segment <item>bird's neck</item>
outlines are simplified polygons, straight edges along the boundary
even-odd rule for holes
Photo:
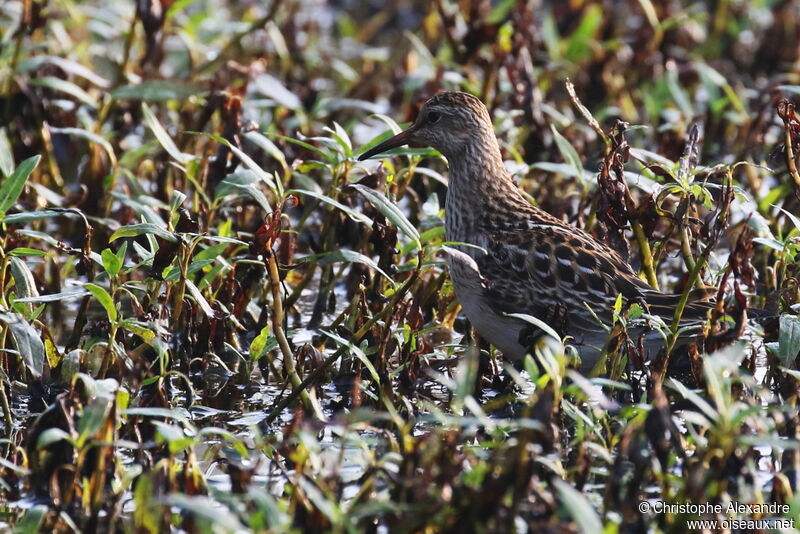
[[[505,168],[495,135],[491,134],[476,137],[475,142],[466,145],[457,153],[447,154],[449,169],[449,182],[446,206],[446,228],[447,239],[451,241],[473,242],[476,234],[476,224],[483,215],[498,211],[506,211],[510,203],[527,203]]]
[[[493,133],[478,136],[470,143],[466,144],[457,153],[447,154],[449,169],[449,190],[470,194],[461,199],[469,203],[484,203],[497,197],[507,195],[510,190],[518,194],[517,188],[507,171],[504,164],[496,138]]]

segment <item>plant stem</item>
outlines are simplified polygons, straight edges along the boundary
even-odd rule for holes
[[[10,404],[7,396],[4,383],[0,381],[0,403],[2,406],[3,413],[3,417],[7,430],[8,434],[10,435],[13,428],[13,422],[11,414]]]
[[[349,348],[348,346],[342,346],[324,361],[298,385],[294,387],[291,393],[281,401],[277,403],[265,421],[266,425],[272,423],[280,414],[289,405],[300,395],[304,392],[307,387],[321,377],[330,365],[342,356]],[[353,344],[357,344],[369,331],[378,321],[385,317],[388,313],[392,312],[411,287],[413,283],[417,280],[419,271],[415,270],[410,278],[400,287],[387,304],[375,315],[364,324],[353,336]]]
[[[687,228],[682,226],[680,233],[681,237],[681,253],[683,257],[688,270],[690,271],[694,270],[696,263],[692,255],[691,250],[691,244]]]
[[[266,260],[273,300],[273,331],[278,342],[283,358],[284,367],[292,383],[294,390],[299,390],[299,394],[306,410],[314,413],[318,419],[325,420],[325,416],[318,404],[314,402],[306,389],[301,387],[302,381],[295,367],[294,357],[285,334],[283,326],[284,314],[279,272],[275,255],[271,249],[266,250]]]
[[[792,178],[796,186],[795,194],[800,198],[800,174],[798,171],[793,150],[793,138],[790,124],[787,121],[785,129],[785,148],[787,167]]]
[[[638,221],[631,221],[631,226],[640,248],[642,260],[642,268],[647,278],[648,283],[656,289],[659,289],[653,259],[653,255],[647,238],[644,233],[643,229]]]
[[[670,334],[663,361],[661,366],[657,368],[658,372],[656,378],[657,383],[662,382],[668,366],[669,357],[677,342],[680,322],[688,301],[691,292],[700,276],[700,272],[704,267],[716,242],[716,238],[711,237],[700,255],[691,268],[683,291],[680,299],[676,307],[672,322],[670,326]],[[727,195],[723,198],[718,217],[722,221],[726,222],[731,200],[727,200]],[[732,187],[732,177],[730,169],[727,174],[725,185],[729,195]]]
[[[189,254],[188,247],[183,243],[179,243],[181,258],[180,256],[179,262],[180,276],[178,282],[173,313],[173,328],[177,330],[179,326],[183,305],[183,300],[185,296],[186,284],[185,282],[188,271],[188,262]]]

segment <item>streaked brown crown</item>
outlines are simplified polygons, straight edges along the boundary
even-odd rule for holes
[[[426,102],[419,114],[415,123],[409,130],[409,138],[414,143],[432,146],[444,154],[449,159],[460,156],[472,146],[488,145],[490,148],[496,145],[491,119],[485,105],[476,97],[470,94],[461,92],[444,92],[433,97]]]
[[[431,98],[426,102],[425,107],[440,106],[465,109],[470,108],[477,114],[485,114],[488,118],[488,112],[482,101],[477,97],[469,93],[452,91],[450,92],[443,92],[436,95]]]

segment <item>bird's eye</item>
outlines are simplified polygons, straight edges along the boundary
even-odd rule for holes
[[[440,113],[433,111],[432,111],[427,114],[427,122],[434,124],[439,121],[441,117]]]

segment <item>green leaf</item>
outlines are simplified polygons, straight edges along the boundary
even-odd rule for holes
[[[180,191],[174,189],[170,202],[169,211],[171,216],[177,213],[179,209],[183,204],[187,197],[187,195]],[[173,220],[172,218],[169,220]]]
[[[800,350],[800,318],[796,315],[785,314],[780,316],[779,325],[778,356],[779,355],[782,365],[788,367],[792,364],[797,357]]]
[[[37,504],[27,509],[24,515],[17,525],[14,528],[13,532],[16,534],[37,534],[41,532],[41,526],[43,521],[50,511],[47,505]],[[50,430],[59,430],[57,429],[47,429]]]
[[[219,505],[219,501],[215,501],[205,496],[189,496],[176,493],[171,493],[165,499],[168,504],[196,517],[198,524],[213,525],[215,529],[221,529],[228,532],[241,532],[246,530],[232,510]]]
[[[270,329],[269,325],[265,325],[258,335],[254,338],[250,345],[249,354],[252,361],[256,361],[262,357],[266,353],[267,343],[270,337]]]
[[[531,315],[519,313],[507,313],[503,315],[524,321],[535,326],[559,342],[561,342],[561,337],[547,324],[541,320]]]
[[[36,444],[36,449],[40,450],[56,442],[64,440],[71,441],[71,437],[69,433],[60,428],[52,427],[54,428],[49,428],[41,433],[38,437]]]
[[[270,99],[280,106],[300,112],[303,108],[303,102],[297,95],[286,87],[281,80],[267,73],[263,73],[255,77],[251,84],[250,88]],[[273,41],[272,45],[277,47],[277,43]],[[273,33],[271,36],[276,37]]]
[[[676,390],[686,399],[693,403],[699,410],[703,412],[708,421],[716,420],[719,414],[716,409],[709,404],[705,399],[693,391],[689,389],[682,383],[674,379],[670,378],[667,385]],[[695,412],[699,415],[699,412]]]
[[[214,311],[213,309],[197,287],[192,281],[187,278],[185,281],[186,286],[190,293],[207,317],[212,318],[214,317]]]
[[[351,159],[353,156],[352,143],[346,131],[336,122],[334,122],[334,129],[325,128],[325,131],[329,132],[342,149],[344,156]]]
[[[20,62],[18,68],[19,72],[28,72],[36,70],[45,65],[53,65],[67,73],[84,79],[97,87],[106,88],[110,87],[111,83],[106,79],[98,75],[89,68],[75,61],[57,56],[39,55],[27,58]]]
[[[23,161],[9,177],[5,179],[0,187],[0,219],[3,219],[7,211],[15,204],[21,193],[27,180],[41,159],[41,155],[36,155]]]
[[[32,297],[19,298],[14,302],[35,303],[43,303],[74,300],[84,297],[90,293],[79,289],[75,289],[69,291]]]
[[[5,177],[10,176],[14,170],[14,161],[12,148],[5,128],[0,128],[0,173]]]
[[[614,303],[613,310],[615,315],[619,315],[620,314],[622,310],[622,306],[623,302],[621,293],[619,293],[616,298]]]
[[[214,201],[229,195],[241,193],[241,189],[250,185],[258,183],[258,178],[256,174],[248,170],[243,170],[230,173],[216,186],[214,193]]]
[[[48,331],[44,329],[43,334],[46,358],[51,369],[55,369],[62,362],[64,358],[59,352],[55,342]],[[63,379],[65,377],[64,372],[69,370],[63,366],[61,370]],[[39,307],[43,310],[44,305]],[[69,378],[64,381],[68,383]]]
[[[7,224],[18,224],[55,217],[65,214],[57,210],[40,210],[42,211],[25,212],[9,215],[3,218],[2,221]]]
[[[424,231],[420,234],[420,243],[424,245],[430,243],[437,238],[445,235],[445,225],[439,225]],[[414,246],[414,243],[410,242],[403,245],[400,249],[400,256],[404,256],[411,252]]]
[[[785,244],[781,242],[774,239],[764,238],[753,238],[753,242],[770,248],[779,252],[783,252],[785,248]]]
[[[240,149],[224,138],[216,135],[206,134],[209,137],[229,148],[241,161],[247,169],[251,171],[272,190],[282,196],[282,186],[280,181],[274,180],[272,174],[262,169],[256,162]]]
[[[156,439],[158,443],[167,443],[170,453],[175,454],[180,452],[191,446],[195,441],[193,437],[187,436],[182,427],[177,425],[165,423],[160,421],[154,421],[153,424],[156,428]]]
[[[22,257],[41,256],[45,256],[47,253],[44,251],[23,247],[17,247],[9,252],[8,255],[14,257]]]
[[[301,147],[318,154],[328,161],[329,163],[331,162],[328,154],[320,148],[305,142],[301,140],[285,136],[280,135],[276,135],[275,137],[282,140],[286,141]]]
[[[299,189],[285,191],[287,195],[292,194],[298,194],[312,197],[335,207],[339,209],[349,216],[354,221],[363,223],[371,228],[373,224],[372,219],[361,213],[345,205],[326,195],[311,191]]]
[[[373,259],[365,255],[355,251],[344,249],[340,249],[334,251],[312,255],[297,259],[298,262],[312,262],[321,265],[343,262],[364,264],[373,269],[390,281],[394,283],[390,276],[381,269]]]
[[[251,505],[256,508],[255,513],[251,513],[251,517],[255,517],[259,515],[262,517],[268,532],[275,532],[286,531],[291,520],[283,508],[269,492],[265,486],[249,485],[247,492],[247,496]],[[348,512],[352,514],[352,508]],[[377,517],[377,513],[371,517]]]
[[[116,308],[112,298],[104,288],[92,283],[87,283],[83,285],[100,303],[106,311],[109,319],[112,323],[116,321],[118,316]]]
[[[169,7],[165,16],[165,20],[169,20],[173,18],[176,14],[183,12],[187,8],[198,0],[177,0]]]
[[[94,398],[92,402],[83,408],[78,425],[78,438],[75,442],[79,448],[90,438],[96,434],[102,427],[109,412],[111,405],[110,400],[107,396],[103,395]]]
[[[553,484],[555,487],[558,498],[558,502],[577,525],[579,531],[585,534],[595,534],[603,532],[603,528],[602,523],[596,512],[584,495],[575,489],[562,479],[554,479]]]
[[[184,165],[195,158],[191,155],[182,153],[153,113],[147,104],[142,102],[142,109],[144,116],[144,121],[166,152],[175,160]]]
[[[139,224],[124,226],[116,230],[109,239],[109,243],[124,237],[134,237],[145,234],[151,234],[171,242],[178,242],[178,237],[174,234],[159,226],[152,223],[141,223]]]
[[[584,177],[584,169],[579,154],[570,142],[558,132],[554,125],[551,124],[551,129],[560,152],[565,162],[571,165],[575,171],[575,176],[580,177]]]
[[[8,325],[13,337],[17,349],[23,361],[33,377],[37,378],[41,377],[43,371],[45,358],[45,348],[40,336],[32,326],[19,313],[0,312],[0,320]]]
[[[589,180],[591,175],[589,172],[582,169],[578,171],[575,166],[568,163],[538,162],[537,163],[531,164],[529,168],[532,169],[541,170],[549,173],[560,174],[569,177],[576,177],[583,181]]]
[[[800,218],[788,211],[782,208],[779,210],[790,219],[794,226],[797,230],[800,230]]]
[[[357,190],[390,221],[402,231],[407,236],[415,242],[417,249],[421,247],[419,240],[419,233],[396,205],[383,195],[361,184],[350,184],[349,187]]]
[[[31,470],[16,464],[0,456],[0,467],[1,467],[14,472],[22,476],[28,476],[31,474]]]
[[[110,277],[113,278],[117,276],[122,266],[122,262],[114,252],[111,249],[107,248],[101,252],[102,263],[104,268]]]
[[[102,147],[110,159],[112,166],[117,166],[117,159],[111,143],[101,136],[93,132],[84,129],[67,127],[63,128],[53,127],[49,127],[49,130],[54,133],[59,133],[73,136],[85,139],[90,142],[95,143]]]
[[[486,22],[497,24],[503,22],[511,10],[516,4],[516,0],[501,0],[493,6],[488,18],[487,17]]]
[[[282,167],[286,170],[290,170],[284,154],[270,139],[255,130],[244,134],[244,137],[263,150],[270,156],[279,162]]]
[[[205,248],[196,253],[192,259],[193,262],[206,260],[225,261],[224,253],[230,246],[227,242],[223,242],[216,245],[213,245]]]
[[[12,276],[14,280],[14,292],[18,299],[36,297],[39,295],[35,280],[32,273],[25,262],[18,257],[13,256],[10,261],[10,268]],[[27,315],[29,319],[34,310],[32,305],[28,305],[26,316]],[[17,251],[21,249],[14,249]]]
[[[265,212],[268,213],[272,212],[272,206],[270,206],[268,199],[254,183],[250,183],[245,185],[235,184],[237,183],[226,182],[227,179],[221,182],[220,185],[225,184],[232,186],[236,189],[240,189],[252,197]]]
[[[314,482],[310,481],[305,476],[299,476],[297,480],[298,485],[302,488],[303,492],[318,511],[326,517],[334,525],[342,523],[343,518],[343,514],[338,505],[338,501],[334,498],[330,498],[325,495]]]
[[[335,341],[340,346],[347,347],[356,358],[360,360],[369,372],[376,384],[380,384],[380,378],[377,371],[372,363],[362,350],[351,342],[331,332],[324,330],[320,330],[321,333]]]
[[[584,14],[578,26],[566,42],[566,48],[565,55],[568,60],[574,63],[579,63],[590,58],[593,50],[593,45],[596,41],[598,31],[603,24],[604,16],[603,10],[598,4],[590,4],[583,10]]]
[[[158,417],[175,419],[176,421],[183,422],[191,420],[191,415],[186,409],[172,409],[156,407],[135,407],[123,411],[122,414],[128,416]]]
[[[29,83],[43,87],[49,88],[69,95],[92,108],[97,108],[97,103],[94,98],[81,88],[72,82],[53,76],[45,76],[45,77],[29,79]]]
[[[119,326],[124,329],[137,335],[146,341],[147,341],[156,337],[156,333],[151,325],[132,318],[127,318],[120,321]]]
[[[691,100],[682,86],[678,76],[678,69],[667,69],[664,79],[670,94],[682,113],[686,118],[692,117],[694,112],[694,108],[692,105]]]
[[[127,247],[128,243],[124,242],[119,248],[117,252],[115,254],[120,264],[120,266],[123,266],[127,250]]]
[[[129,99],[140,100],[148,102],[163,102],[173,100],[184,100],[192,96],[197,95],[203,92],[199,86],[164,80],[149,80],[136,85],[122,86],[110,92],[113,99]]]

